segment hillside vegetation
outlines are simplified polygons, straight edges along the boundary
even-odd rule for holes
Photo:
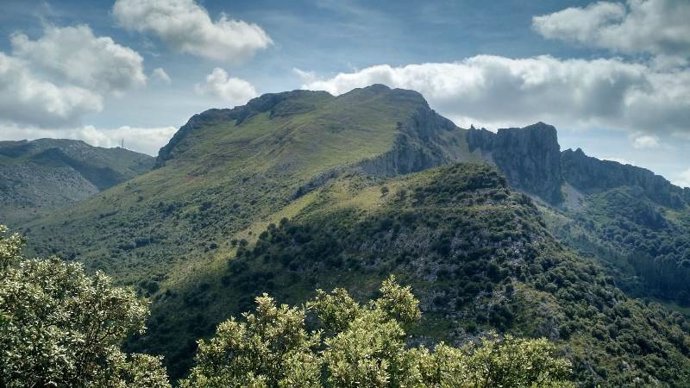
[[[560,234],[580,214],[588,214],[596,200],[615,188],[586,191],[580,185],[565,195],[561,187],[573,186],[573,170],[562,168],[562,158],[553,127],[541,123],[521,129],[505,129],[494,135],[487,131],[463,130],[432,111],[419,93],[374,85],[335,97],[323,92],[298,91],[265,95],[234,109],[211,110],[193,117],[160,152],[155,169],[76,204],[23,224],[22,229],[29,238],[28,254],[56,255],[83,263],[88,271],[102,270],[152,301],[147,334],[130,338],[127,350],[162,355],[173,379],[183,377],[192,366],[198,338],[209,338],[220,323],[252,308],[256,296],[266,292],[282,302],[298,306],[315,296],[314,289],[345,288],[357,302],[376,298],[378,285],[392,273],[418,296],[423,317],[419,325],[409,329],[408,345],[447,343],[459,346],[495,332],[530,338],[545,337],[555,343],[557,353],[572,363],[575,381],[582,386],[681,385],[690,380],[690,342],[686,318],[656,304],[634,300],[618,288],[621,273],[596,251],[591,256]],[[682,205],[665,216],[683,220]],[[686,195],[669,188],[669,199]],[[587,229],[591,236],[599,236],[596,228]],[[557,241],[552,232],[577,251]]]
[[[566,177],[579,196],[574,206],[568,206],[555,212],[546,211],[550,229],[564,242],[584,255],[598,258],[602,262],[621,288],[633,296],[658,299],[681,311],[690,305],[690,190],[674,186],[661,177],[641,168],[586,157],[581,150],[573,151],[568,150],[563,153],[563,164]],[[590,171],[587,175],[582,175],[582,170]]]
[[[3,216],[3,222],[16,225],[21,221],[43,214],[47,211],[75,203],[145,172],[151,169],[154,161],[152,157],[120,148],[108,149],[90,146],[80,141],[48,139],[40,139],[32,141],[0,141],[0,212]]]
[[[329,294],[319,290],[318,297],[301,307],[278,306],[267,294],[256,298],[256,312],[243,314],[246,322],[238,322],[233,318],[219,325],[216,337],[209,341],[200,341],[196,364],[189,376],[179,384],[184,387],[345,387],[358,386],[493,387],[570,386],[570,363],[555,354],[555,347],[544,339],[535,340],[490,336],[477,343],[468,343],[460,349],[441,344],[431,351],[424,347],[408,348],[405,344],[405,328],[420,318],[418,302],[408,287],[400,287],[391,276],[380,288],[381,296],[364,306],[356,302],[341,288]],[[63,262],[58,259],[25,259],[20,254],[22,239],[16,234],[7,236],[5,227],[0,224],[0,353],[4,356],[0,368],[0,385],[4,387],[38,386],[167,388],[171,386],[158,358],[144,354],[125,354],[120,349],[122,339],[133,331],[143,332],[148,309],[145,301],[136,298],[132,290],[112,286],[110,277],[100,273],[88,277],[80,264]],[[307,313],[312,317],[308,328],[306,321]]]
[[[313,202],[291,221],[284,220],[260,234],[254,246],[239,243],[236,258],[229,258],[225,271],[211,264],[182,293],[168,292],[154,309],[151,336],[137,341],[134,349],[171,345],[172,339],[210,331],[224,312],[235,309],[234,313],[248,309],[254,296],[267,291],[290,303],[307,299],[312,288],[345,287],[362,300],[374,294],[378,283],[391,272],[413,286],[420,299],[425,318],[414,333],[417,341],[432,342],[442,340],[460,343],[493,329],[522,336],[544,336],[558,342],[560,350],[572,360],[578,381],[589,384],[605,382],[612,385],[661,382],[679,384],[688,378],[688,326],[680,314],[669,314],[657,305],[640,303],[626,297],[593,261],[582,259],[564,249],[547,232],[539,213],[529,198],[509,191],[502,176],[482,165],[459,165],[376,184],[356,176],[346,177],[319,191]],[[173,310],[179,312],[173,316],[165,312]],[[173,352],[170,361],[179,359]]]

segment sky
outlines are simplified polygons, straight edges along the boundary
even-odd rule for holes
[[[581,147],[589,155],[648,168],[677,184],[690,188],[690,3],[686,0],[569,1],[557,0],[427,1],[319,0],[51,0],[0,0],[0,141],[48,137],[80,139],[97,146],[112,147],[124,142],[126,148],[154,155],[191,116],[207,109],[240,106],[259,94],[297,89],[325,90],[335,95],[374,83],[420,91],[434,109],[465,129],[471,125],[494,130],[505,127],[519,127],[541,121],[557,126],[562,149]]]

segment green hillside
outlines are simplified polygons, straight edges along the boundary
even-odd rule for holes
[[[263,96],[252,101],[246,106],[229,110],[212,110],[193,117],[161,151],[158,161],[158,168],[70,208],[56,212],[38,221],[26,224],[27,235],[33,243],[30,248],[37,254],[59,253],[64,257],[81,259],[90,269],[102,269],[129,283],[152,279],[164,279],[171,270],[175,271],[230,247],[232,237],[258,222],[268,222],[276,213],[304,203],[302,196],[342,172],[367,170],[379,175],[395,175],[470,157],[464,142],[464,131],[432,112],[423,98],[416,92],[390,89],[377,85],[335,97],[321,92],[296,91]]]
[[[106,149],[92,146],[80,141],[53,139],[40,139],[32,141],[0,141],[0,211],[4,222],[12,224],[79,201],[145,172],[153,167],[153,157],[120,148]]]
[[[421,301],[424,319],[409,341],[433,344],[440,340],[458,342],[476,339],[491,330],[523,336],[543,336],[557,342],[561,353],[573,362],[578,381],[584,385],[681,384],[690,378],[690,342],[686,319],[657,305],[634,301],[621,292],[597,261],[564,248],[547,230],[547,222],[529,197],[507,188],[518,178],[521,190],[560,201],[561,169],[543,163],[561,157],[554,135],[540,141],[538,133],[555,134],[555,129],[544,124],[504,131],[499,140],[488,141],[483,131],[476,139],[433,111],[419,93],[374,85],[335,97],[323,92],[295,91],[261,96],[238,108],[207,111],[191,118],[159,153],[155,169],[70,206],[23,224],[30,254],[57,254],[66,259],[82,261],[88,270],[104,270],[120,284],[133,285],[153,302],[148,335],[128,341],[130,350],[164,355],[172,377],[180,377],[190,367],[198,338],[210,336],[218,323],[251,307],[253,297],[267,290],[281,302],[300,303],[311,297],[314,289],[344,287],[360,300],[375,297],[376,288],[391,272],[412,288]],[[528,155],[516,168],[505,174],[509,160]],[[498,165],[508,178],[485,164],[472,164],[488,160]],[[539,190],[529,190],[529,182],[540,182]],[[549,226],[560,213],[548,213]],[[539,152],[529,152],[536,143]]]
[[[680,314],[669,314],[658,305],[642,304],[626,297],[593,260],[583,259],[566,250],[547,233],[539,212],[528,197],[510,192],[500,174],[482,165],[461,164],[451,167],[378,182],[356,175],[344,177],[319,190],[309,205],[291,219],[268,225],[253,245],[238,244],[236,255],[219,256],[184,276],[173,276],[177,289],[163,289],[149,324],[151,335],[131,342],[134,350],[164,351],[174,369],[184,367],[194,346],[177,340],[210,334],[217,323],[228,313],[236,314],[249,308],[254,296],[269,292],[282,302],[293,303],[307,299],[315,288],[345,287],[361,300],[373,296],[381,280],[391,272],[411,286],[420,298],[425,319],[414,334],[417,341],[432,343],[437,341],[464,342],[492,329],[524,336],[544,336],[558,342],[562,352],[572,360],[580,383],[606,383],[614,386],[629,385],[634,382],[679,384],[688,378],[683,371],[690,368],[688,327]]]

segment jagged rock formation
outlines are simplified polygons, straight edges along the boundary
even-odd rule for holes
[[[506,176],[511,185],[517,188],[540,197],[549,203],[556,204],[562,202],[563,198],[561,191],[563,180],[560,163],[560,147],[558,143],[556,129],[552,126],[540,122],[523,128],[515,128],[501,129],[495,134],[484,129],[478,130],[469,130],[467,139],[470,151],[479,150],[484,157],[494,163]]]

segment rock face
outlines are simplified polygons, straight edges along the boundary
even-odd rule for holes
[[[397,122],[397,128],[398,134],[392,149],[388,152],[376,158],[362,162],[359,167],[368,174],[378,176],[393,176],[415,172],[455,162],[471,160],[466,143],[466,130],[459,128],[449,120],[439,115],[427,106],[419,108],[409,120],[403,123]]]
[[[561,163],[564,179],[583,193],[596,193],[623,186],[628,186],[640,189],[642,194],[661,205],[676,208],[681,207],[690,202],[690,189],[683,189],[673,185],[666,179],[646,169],[611,161],[601,160],[586,155],[580,148],[576,150],[565,150],[561,156]]]
[[[557,140],[557,133],[554,127],[540,122],[523,128],[513,128],[501,129],[495,134],[484,129],[479,130],[470,129],[467,134],[467,140],[470,151],[478,150],[484,158],[494,163],[505,175],[512,186],[535,195],[552,204],[560,204],[563,200],[561,189],[563,182],[563,176],[561,172],[560,147]]]

